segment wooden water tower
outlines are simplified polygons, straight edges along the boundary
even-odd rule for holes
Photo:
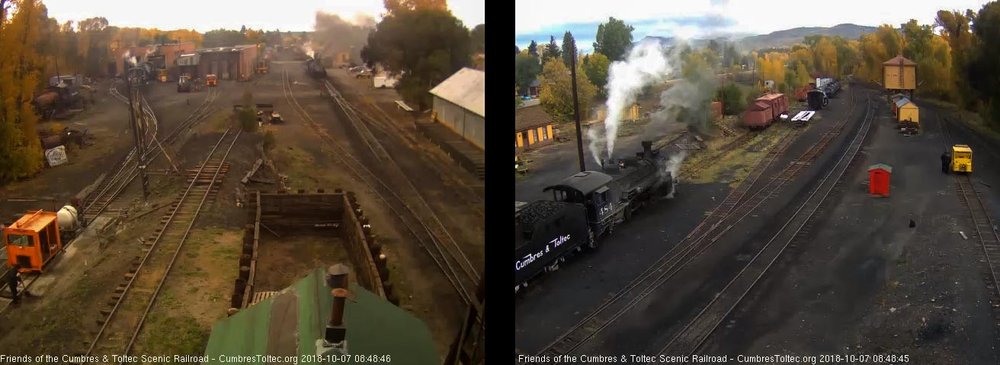
[[[883,63],[883,84],[886,90],[891,93],[896,92],[908,94],[912,98],[917,84],[916,73],[916,63],[900,55]]]

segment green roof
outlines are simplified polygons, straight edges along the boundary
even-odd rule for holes
[[[237,356],[271,355],[276,356],[294,356],[300,360],[304,356],[316,356],[316,339],[321,339],[330,316],[333,300],[330,288],[325,285],[325,269],[319,268],[308,276],[283,291],[215,324],[205,351],[206,364],[245,363],[231,358]],[[347,299],[344,314],[344,325],[346,329],[346,346],[350,359],[346,363],[371,363],[370,361],[354,362],[356,355],[390,356],[392,364],[437,364],[441,362],[430,332],[425,324],[404,310],[392,304],[352,282],[349,289],[353,297]]]

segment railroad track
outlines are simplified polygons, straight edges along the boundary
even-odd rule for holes
[[[79,213],[89,221],[101,214],[125,189],[140,173],[136,161],[136,150],[134,146],[130,151],[121,161],[116,164],[115,173],[111,176],[104,179],[83,201],[83,210]],[[168,146],[175,141],[182,132],[209,115],[212,110],[210,107],[219,96],[217,89],[212,88],[203,102],[184,120],[161,141]],[[160,144],[154,135],[146,145],[146,163],[152,163],[162,152]],[[147,114],[156,118],[152,111],[148,109]],[[148,103],[142,103],[147,109]]]
[[[975,231],[975,235],[981,246],[986,264],[983,277],[987,287],[991,289],[990,294],[990,304],[994,311],[994,318],[1000,322],[1000,281],[997,274],[998,266],[1000,262],[1000,235],[997,231],[996,226],[985,203],[977,190],[969,174],[958,175],[952,172],[948,172],[954,175],[956,183],[955,187],[961,203],[969,212]],[[951,133],[950,127],[946,126],[944,119],[939,117],[939,122],[945,141],[945,147],[949,148],[958,142]],[[953,120],[948,119],[948,123],[957,123]],[[973,136],[978,139],[972,131]]]
[[[142,330],[143,325],[172,269],[191,230],[207,200],[218,188],[225,170],[225,161],[242,132],[230,127],[218,141],[190,179],[186,189],[171,206],[171,210],[161,218],[161,225],[148,240],[143,241],[142,253],[134,258],[129,272],[124,275],[122,283],[116,288],[107,308],[101,310],[97,322],[101,326],[84,355],[129,355]]]
[[[394,137],[411,148],[421,145],[414,136],[404,130],[398,123],[394,122],[392,117],[384,110],[374,102],[365,96],[365,103],[369,105],[369,109],[375,111],[374,113],[366,113],[356,108],[357,114],[365,120],[370,121],[369,125],[373,126],[385,136],[390,137]],[[460,192],[466,200],[474,202],[481,206],[485,203],[484,197],[475,192],[472,187],[464,183],[457,178],[450,177],[454,184],[461,187]],[[338,97],[349,105],[354,106],[346,102],[346,98],[343,97],[328,80],[324,80],[325,86],[332,92],[337,92]],[[440,176],[444,177],[449,176],[449,173],[443,171],[434,163],[429,163],[430,167]],[[486,217],[482,208],[474,207],[473,209],[479,217]]]
[[[328,145],[337,151],[336,156],[347,169],[361,181],[371,188],[375,194],[400,220],[404,228],[411,233],[438,266],[466,304],[474,306],[481,315],[482,309],[475,295],[479,279],[479,275],[446,230],[408,179],[402,176],[401,188],[390,186],[350,152],[337,143],[309,114],[296,100],[288,75],[287,69],[282,68],[282,81],[284,96],[295,111],[317,134]],[[343,109],[348,121],[355,127],[374,157],[383,161],[385,166],[398,170],[394,160],[374,137],[356,112],[340,95],[335,89],[327,89]],[[420,211],[431,217],[435,222],[427,223],[420,219]],[[400,195],[412,197],[416,204],[412,204]]]
[[[840,181],[857,155],[870,129],[874,115],[874,105],[869,102],[866,107],[866,112],[861,127],[844,153],[795,212],[750,261],[699,313],[684,326],[682,330],[658,351],[656,355],[693,355],[743,300],[747,295],[774,264],[789,245],[808,236],[808,232],[802,229],[814,218],[816,212]]]
[[[855,104],[852,96],[847,115],[822,136],[820,141],[750,194],[761,177],[796,138],[786,138],[769,152],[742,184],[735,189],[695,228],[635,279],[536,354],[552,358],[578,350],[600,332],[611,325],[652,293],[715,243],[725,234],[775,194],[791,179],[812,163],[826,147],[829,142],[844,128],[852,115]]]

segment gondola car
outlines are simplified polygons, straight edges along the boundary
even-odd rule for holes
[[[585,247],[597,248],[601,238],[611,234],[617,226],[630,219],[632,214],[647,204],[674,193],[675,180],[667,168],[667,157],[652,149],[652,143],[647,141],[643,143],[643,151],[631,158],[618,159],[616,163],[606,163],[602,171],[586,171],[575,174],[554,185],[543,190],[553,192],[553,200],[537,201],[515,208],[515,292],[526,286],[529,280],[541,273],[555,271],[570,253],[580,251]]]

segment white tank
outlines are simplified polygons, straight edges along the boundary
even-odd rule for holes
[[[60,209],[57,213],[57,222],[59,226],[60,231],[68,232],[76,229],[79,223],[78,218],[78,212],[73,206],[67,205]]]

